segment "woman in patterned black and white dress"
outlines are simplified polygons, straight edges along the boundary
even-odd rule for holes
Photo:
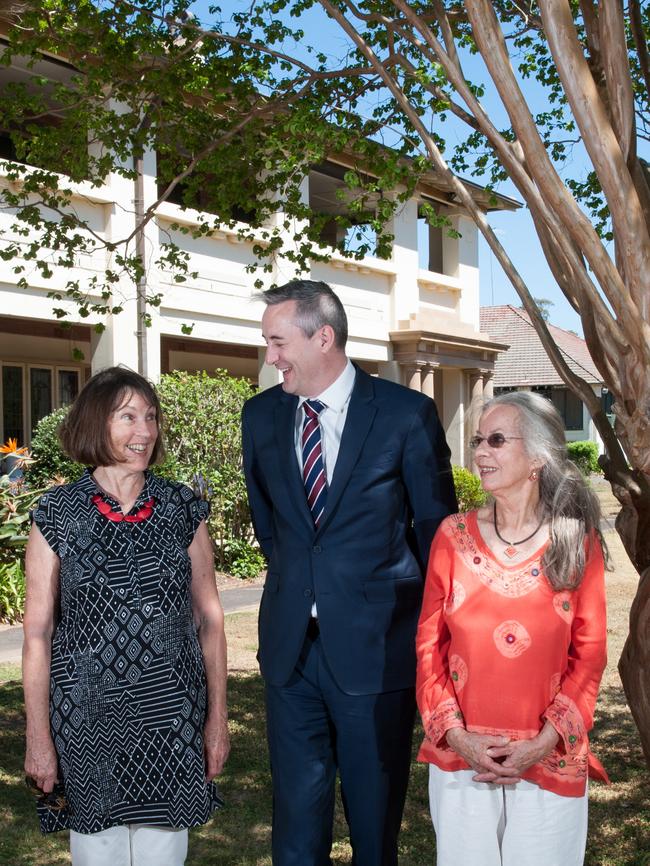
[[[112,367],[91,377],[65,420],[61,435],[66,454],[89,467],[78,481],[48,490],[35,509],[26,560],[27,585],[23,662],[27,722],[25,770],[40,790],[39,813],[43,833],[69,828],[73,866],[182,866],[187,855],[187,827],[204,823],[221,803],[213,779],[222,769],[229,750],[226,709],[226,650],[222,610],[215,582],[211,543],[205,522],[209,507],[187,487],[156,477],[147,470],[162,454],[159,401],[151,384],[127,368]]]

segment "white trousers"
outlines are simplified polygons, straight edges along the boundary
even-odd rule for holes
[[[472,782],[473,770],[446,772],[430,764],[429,779],[430,808],[437,841],[437,866],[583,866],[587,833],[587,795],[577,798],[558,795],[524,780],[508,787]]]
[[[83,834],[70,830],[70,849],[72,866],[183,866],[187,855],[188,843],[188,830],[154,826],[143,824],[133,824],[112,827],[92,834]]]

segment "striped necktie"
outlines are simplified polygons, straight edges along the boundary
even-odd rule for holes
[[[321,431],[319,421],[319,414],[326,406],[318,400],[307,400],[302,403],[305,414],[302,430],[302,456],[303,478],[308,504],[312,513],[315,526],[317,527],[324,511],[327,494],[327,484],[322,452]]]

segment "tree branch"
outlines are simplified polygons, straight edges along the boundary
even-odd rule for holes
[[[617,258],[623,262],[625,280],[629,295],[638,315],[637,325],[646,326],[645,338],[650,348],[650,330],[647,326],[650,319],[650,300],[648,296],[646,280],[650,269],[650,243],[641,205],[615,135],[584,58],[582,48],[577,39],[569,5],[565,0],[540,0],[540,8],[550,49],[586,148],[599,179],[608,204],[617,240]],[[591,260],[596,272],[607,276],[606,263]],[[607,254],[601,245],[597,244],[602,252],[598,259]],[[608,278],[600,284],[606,285],[610,282]]]

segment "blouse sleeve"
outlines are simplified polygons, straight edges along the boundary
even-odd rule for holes
[[[464,720],[456,699],[448,663],[448,652],[450,636],[444,617],[445,603],[451,592],[453,550],[450,540],[444,531],[446,520],[438,530],[432,543],[427,572],[422,609],[418,625],[416,640],[417,668],[416,695],[426,737],[436,746],[446,748],[445,733],[452,728],[464,726]]]
[[[593,727],[593,717],[598,690],[607,659],[606,646],[606,605],[603,556],[601,547],[595,536],[590,541],[590,549],[582,582],[577,590],[566,595],[563,605],[575,605],[567,666],[563,675],[557,695],[545,712],[543,717],[554,725],[561,738],[559,746],[563,746],[566,753],[575,754],[586,748],[588,731]]]
[[[61,492],[63,488],[55,487],[43,495],[30,515],[32,521],[38,528],[45,539],[49,546],[58,557],[60,554],[59,548],[60,542],[56,518],[61,508],[65,506],[61,499]]]
[[[186,547],[190,547],[200,523],[208,518],[210,511],[209,503],[198,496],[188,487],[183,486],[181,494],[183,498],[184,507],[186,519]]]

